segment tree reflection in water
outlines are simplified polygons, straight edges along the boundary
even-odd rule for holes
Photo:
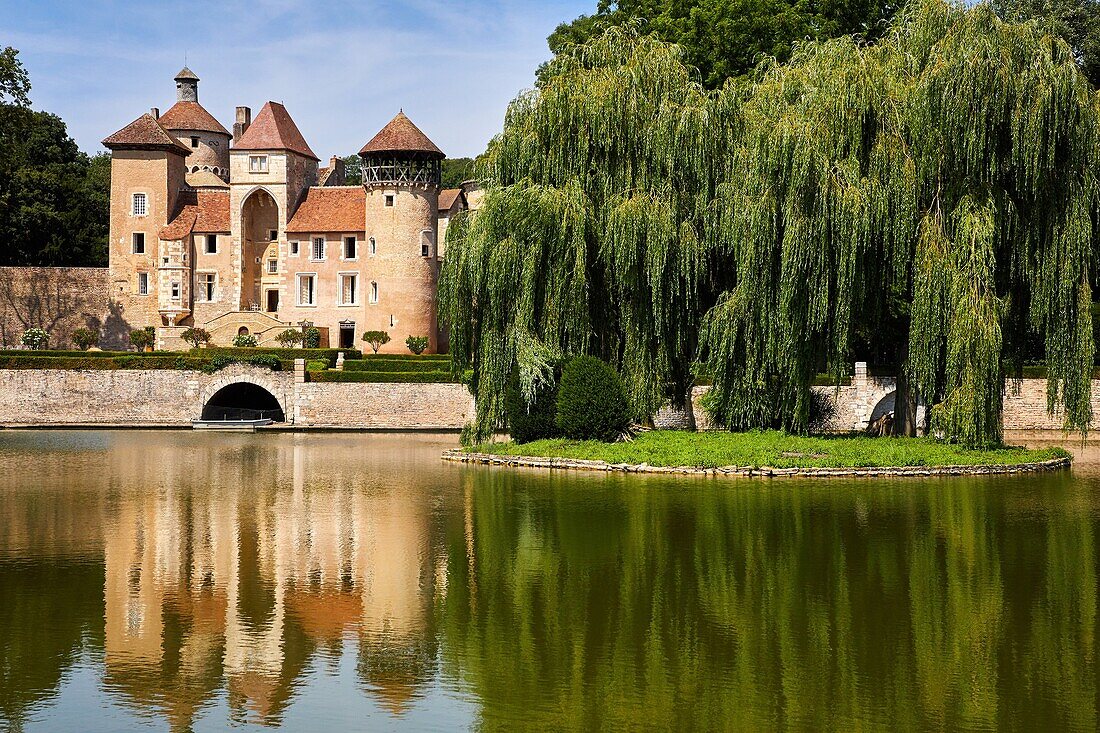
[[[214,436],[178,433],[5,433],[0,443],[0,721],[17,730],[68,706],[86,710],[90,730],[152,719],[176,730],[223,727],[230,721],[266,726],[382,721],[505,729],[663,728],[991,728],[1096,729],[1096,484],[1081,476],[914,481],[806,482],[715,481],[493,470],[440,463],[437,452],[451,437],[307,434]],[[95,670],[100,686],[81,692],[64,681],[83,664]]]

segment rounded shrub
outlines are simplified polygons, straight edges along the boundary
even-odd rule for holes
[[[596,357],[580,356],[569,360],[564,366],[558,390],[556,424],[562,436],[571,439],[613,441],[628,428],[630,423],[630,411],[626,390],[619,376],[611,366]]]
[[[250,334],[238,334],[233,341],[233,346],[239,348],[252,348],[256,347],[258,342],[255,336]]]
[[[536,391],[534,402],[530,406],[526,403],[521,391],[518,378],[513,377],[505,394],[505,413],[511,439],[517,443],[527,443],[537,440],[558,437],[560,433],[556,424],[558,390],[556,385],[545,387]]]
[[[49,333],[42,328],[32,327],[25,330],[21,337],[21,344],[33,350],[44,350],[48,348],[49,340]]]

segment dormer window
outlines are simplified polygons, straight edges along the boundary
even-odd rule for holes
[[[145,193],[134,193],[132,197],[132,214],[135,216],[145,216],[147,213],[147,197]]]
[[[249,155],[249,173],[266,173],[268,170],[268,156],[264,155]]]

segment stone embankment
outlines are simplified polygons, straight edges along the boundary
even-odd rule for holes
[[[560,458],[527,457],[449,450],[443,453],[443,460],[465,463],[517,467],[633,473],[690,475],[699,476],[732,476],[773,478],[790,477],[911,477],[1012,474],[1052,471],[1069,468],[1072,460],[1067,457],[1032,463],[979,465],[887,467],[850,467],[836,468],[818,467],[786,468],[729,466],[713,468],[683,466],[679,467],[662,467],[645,464],[613,464],[603,461]]]

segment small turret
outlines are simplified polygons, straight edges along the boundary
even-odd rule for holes
[[[195,73],[185,66],[175,77],[177,92],[177,101],[198,102],[198,83],[200,80]]]

